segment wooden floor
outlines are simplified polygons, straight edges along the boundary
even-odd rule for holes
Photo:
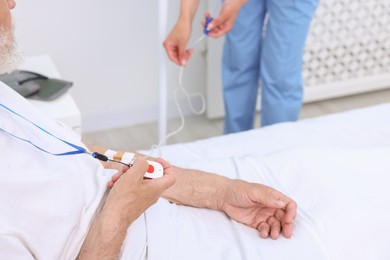
[[[158,127],[157,122],[132,126],[104,131],[83,134],[83,141],[87,143],[99,145],[113,149],[122,149],[133,150],[150,149],[153,144],[158,144]],[[390,102],[390,89],[340,98],[310,103],[304,105],[301,114],[301,119],[308,118],[360,108],[382,103]],[[221,135],[223,130],[223,119],[217,119],[211,120],[203,116],[194,116],[186,118],[184,129],[179,133],[173,136],[167,140],[167,144],[171,144],[181,142],[187,142],[210,137]],[[169,133],[175,130],[180,126],[180,119],[175,119],[168,122],[168,131]],[[257,116],[257,128],[259,125],[259,116]]]

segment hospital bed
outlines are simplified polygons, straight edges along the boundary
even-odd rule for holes
[[[141,216],[129,229],[127,240],[123,249],[122,259],[225,259],[239,260],[244,259],[311,259],[390,259],[390,103],[366,108],[289,123],[285,123],[236,134],[227,135],[189,143],[170,145],[161,148],[162,156],[174,165],[205,170],[234,178],[239,178],[272,186],[294,199],[298,205],[298,213],[294,226],[294,233],[291,239],[280,238],[276,240],[260,238],[257,231],[227,218],[223,213],[210,210],[175,205],[161,199]]]

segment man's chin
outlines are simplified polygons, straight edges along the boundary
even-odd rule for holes
[[[4,28],[0,27],[0,74],[6,74],[11,73],[17,69],[18,69],[23,59],[19,52],[17,50],[17,45],[14,36],[13,29],[13,25],[11,31],[6,31]]]
[[[0,74],[9,74],[13,72],[19,68],[21,63],[22,63],[22,58],[20,55],[16,55],[12,57],[9,57],[9,56],[5,59],[3,59],[3,55],[0,55]]]
[[[6,74],[11,73],[19,68],[19,67],[23,60],[21,55],[17,50],[15,41],[10,41],[12,42],[9,42],[5,45],[0,46],[0,74]]]

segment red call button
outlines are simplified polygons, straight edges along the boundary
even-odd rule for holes
[[[154,167],[153,166],[149,164],[149,166],[147,172],[149,173],[153,173],[154,171]]]

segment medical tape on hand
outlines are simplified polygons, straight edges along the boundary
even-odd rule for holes
[[[107,159],[113,160],[115,155],[117,154],[117,151],[114,151],[109,149],[103,154],[109,158]]]
[[[108,149],[104,154],[104,155],[108,157],[108,159],[116,161],[119,161],[125,164],[133,164],[135,155],[136,154],[128,152],[122,153],[120,153],[116,151]]]
[[[125,152],[122,157],[121,162],[126,164],[130,164],[132,165],[134,163],[135,155],[134,153],[126,152]]]

